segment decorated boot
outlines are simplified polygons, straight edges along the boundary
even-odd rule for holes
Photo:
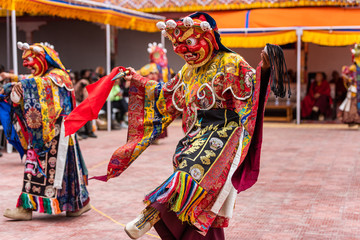
[[[159,213],[155,208],[149,207],[148,207],[138,216],[133,220],[126,224],[125,229],[124,229],[128,236],[132,239],[137,239],[141,237],[149,231],[152,227],[159,219]]]
[[[32,210],[28,209],[25,209],[21,206],[14,209],[6,209],[4,213],[4,217],[6,217],[15,220],[32,220]]]
[[[77,211],[73,212],[69,211],[66,212],[66,216],[69,217],[77,217],[91,210],[91,206],[89,203],[82,208]]]

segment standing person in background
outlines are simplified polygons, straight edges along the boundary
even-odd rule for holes
[[[356,124],[360,124],[360,44],[355,44],[353,49],[351,50],[352,54],[353,61],[353,65],[349,66],[344,66],[342,69],[342,75],[344,83],[347,88],[347,94],[345,99],[340,106],[339,109],[340,110],[338,116],[340,120],[344,123],[351,125]]]
[[[173,73],[173,70],[169,67],[168,60],[166,55],[167,51],[162,45],[162,43],[158,44],[155,42],[148,44],[148,48],[147,50],[149,54],[150,59],[150,63],[155,63],[158,70],[159,76],[158,82],[164,83],[168,82],[171,78]]]
[[[103,67],[102,66],[98,66],[98,68],[97,66],[94,72],[93,71],[90,78],[92,83],[96,82],[97,81],[105,75],[105,71]]]
[[[335,87],[335,96],[333,100],[333,107],[332,105],[333,111],[333,119],[336,119],[337,115],[338,106],[342,103],[345,98],[346,98],[347,90],[345,87],[344,82],[342,78],[338,72],[334,70],[332,73],[332,78],[329,82],[329,83],[334,85]]]
[[[304,98],[301,103],[301,116],[304,118],[309,118],[317,120],[323,120],[331,114],[331,109],[332,99],[330,93],[331,92],[329,83],[327,82],[325,73],[319,72],[315,76],[315,80],[311,83],[308,94]]]
[[[74,86],[75,95],[76,101],[76,105],[80,104],[82,102],[87,98],[88,94],[86,88],[90,83],[87,79],[79,79]],[[95,138],[98,137],[94,134],[92,124],[93,126],[92,121],[88,121],[78,132],[79,139],[85,139],[89,137]]]
[[[329,83],[334,83],[335,85],[335,102],[337,103],[341,103],[346,97],[347,89],[345,86],[343,79],[340,75],[338,71],[333,71],[332,74],[332,78]]]
[[[77,106],[79,104],[87,98],[88,94],[86,88],[86,86],[92,83],[92,80],[98,80],[97,77],[95,79],[91,78],[93,77],[92,71],[89,69],[85,69],[81,71],[81,79],[75,83],[74,87],[75,91],[76,102]],[[97,138],[97,137],[93,131],[93,125],[92,121],[88,121],[78,132],[80,139],[85,139],[89,137],[93,138]]]
[[[3,216],[16,220],[32,220],[32,211],[50,214],[58,214],[65,210],[68,217],[76,217],[91,209],[89,195],[86,188],[87,180],[87,170],[75,135],[65,137],[64,130],[64,117],[68,115],[75,106],[75,102],[73,85],[66,70],[52,46],[48,44],[39,43],[32,45],[18,42],[18,46],[23,52],[23,65],[31,70],[31,75],[21,81],[16,75],[11,80],[4,88],[7,101],[12,105],[11,116],[14,125],[26,156],[22,192],[19,197],[15,209],[6,209]]]

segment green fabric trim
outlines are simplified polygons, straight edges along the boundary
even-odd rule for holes
[[[44,212],[45,213],[52,214],[51,202],[50,199],[46,198],[43,198]]]

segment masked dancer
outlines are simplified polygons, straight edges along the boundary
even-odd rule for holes
[[[360,124],[360,44],[355,44],[354,48],[351,50],[353,62],[352,66],[344,66],[342,69],[342,75],[344,83],[347,89],[347,94],[345,99],[339,107],[339,111],[338,116],[341,121],[349,125]]]
[[[4,85],[5,99],[11,107],[9,111],[11,119],[9,126],[3,126],[14,131],[26,157],[22,190],[15,209],[6,209],[4,216],[11,219],[20,220],[31,220],[33,211],[50,214],[58,214],[66,210],[66,216],[73,217],[78,216],[91,209],[88,192],[86,188],[87,176],[87,170],[75,135],[65,136],[64,131],[64,117],[68,115],[75,106],[75,101],[72,82],[57,53],[50,44],[44,43],[31,44],[18,42],[18,46],[23,52],[23,66],[31,70],[31,74],[21,79],[17,76],[8,74],[12,82]]]
[[[154,226],[162,239],[225,239],[223,228],[227,227],[233,212],[236,194],[249,188],[257,181],[259,171],[264,107],[272,83],[272,89],[276,95],[284,96],[283,76],[286,69],[281,49],[273,45],[267,45],[267,54],[264,50],[261,54],[262,60],[257,69],[253,69],[241,56],[225,47],[221,42],[215,20],[209,14],[198,12],[178,21],[170,20],[156,24],[163,34],[172,42],[174,51],[185,60],[185,64],[175,77],[164,84],[143,77],[130,68],[125,71],[127,81],[131,81],[129,105],[129,127],[127,143],[115,151],[109,163],[107,175],[95,178],[106,181],[121,174],[166,128],[173,120],[182,115],[182,128],[186,136],[179,140],[172,161],[174,172],[162,184],[146,195],[144,201],[147,206],[139,216],[125,226],[125,230],[130,237],[134,239],[141,237]],[[96,101],[90,96],[88,105],[79,106],[65,122],[68,133],[75,130],[76,118]],[[105,82],[123,75],[124,68],[120,67],[114,70],[102,84],[97,85],[105,96],[98,96],[101,100],[106,101]],[[94,94],[100,90],[94,90],[89,96]]]

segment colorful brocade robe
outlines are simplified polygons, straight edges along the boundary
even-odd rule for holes
[[[268,78],[264,82],[265,86],[262,90],[262,98],[260,98],[261,82],[261,70],[259,66],[256,72],[239,54],[224,52],[218,52],[211,60],[202,67],[194,68],[186,64],[172,80],[163,85],[134,74],[130,92],[128,143],[114,152],[109,164],[107,179],[120,175],[173,120],[182,114],[182,121],[185,137],[180,140],[174,154],[173,160],[174,172],[165,182],[145,197],[145,204],[150,205],[156,202],[166,204],[171,210],[175,212],[180,220],[185,221],[194,226],[204,235],[210,227],[226,227],[232,214],[236,193],[253,185],[257,179],[259,167],[259,159],[254,162],[247,162],[248,166],[240,167],[246,158],[255,130],[258,115],[262,116],[269,89]],[[237,179],[237,186],[232,177],[236,174],[240,175]],[[233,180],[236,189],[232,185]]]
[[[76,211],[86,205],[89,200],[88,192],[86,188],[87,170],[82,157],[78,142],[75,136],[65,137],[63,122],[63,118],[69,114],[73,108],[74,104],[73,87],[70,79],[67,73],[61,69],[53,68],[41,77],[30,77],[26,79],[20,80],[23,91],[23,97],[19,104],[13,104],[13,124],[26,155],[25,168],[22,192],[18,200],[17,207],[21,206],[26,209],[30,209],[41,213],[56,214],[62,211]]]

